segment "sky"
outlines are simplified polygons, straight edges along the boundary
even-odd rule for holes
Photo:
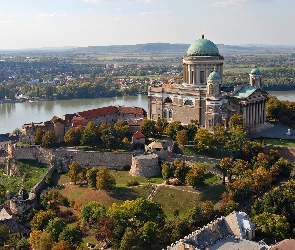
[[[161,42],[166,43],[185,43],[189,44],[200,38],[204,30],[205,37],[217,44],[237,45],[254,44],[281,45],[295,45],[295,0],[290,0],[0,0],[0,50],[9,49],[37,48],[48,47],[77,46],[82,47],[108,45],[126,45]]]

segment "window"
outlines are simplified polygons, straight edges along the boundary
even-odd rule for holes
[[[205,75],[204,71],[200,71],[200,82],[202,85],[205,81]]]
[[[172,110],[169,110],[169,118],[172,118]]]
[[[186,101],[185,99],[184,105],[194,105],[193,101],[189,99],[187,99]]]
[[[213,94],[213,85],[211,83],[209,86],[209,94]]]
[[[163,112],[163,117],[166,118],[167,118],[167,109],[164,109]]]
[[[164,101],[164,103],[172,103],[172,99],[170,97],[166,97]]]

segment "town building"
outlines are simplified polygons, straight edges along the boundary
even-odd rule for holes
[[[266,121],[266,108],[267,94],[262,87],[262,76],[260,70],[255,67],[249,75],[249,84],[241,86],[237,85],[233,87],[224,86],[223,81],[223,66],[224,58],[221,56],[217,47],[212,41],[205,39],[203,34],[201,39],[194,41],[187,50],[187,54],[183,58],[183,84],[167,84],[150,86],[148,90],[148,117],[153,120],[164,118],[169,122],[179,121],[183,124],[189,124],[191,120],[197,120],[200,126],[205,128],[213,132],[214,125],[221,124],[228,129],[229,121],[233,114],[239,114],[244,116],[244,126],[248,132],[254,132],[264,129]]]
[[[137,122],[142,119],[147,117],[147,113],[143,108],[137,107],[113,106],[104,107],[90,110],[74,113],[76,114],[68,114],[64,115],[60,118],[55,116],[49,121],[44,121],[44,122],[24,124],[22,127],[22,130],[20,134],[20,141],[30,144],[34,144],[34,137],[38,128],[42,129],[44,132],[51,131],[55,132],[58,138],[58,142],[62,142],[65,134],[67,130],[73,127],[82,126],[86,126],[89,121],[92,121],[98,125],[105,123],[114,123],[121,119],[125,120],[126,122],[139,124],[135,127],[139,128],[140,122]]]

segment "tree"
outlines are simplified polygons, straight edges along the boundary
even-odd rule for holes
[[[5,201],[6,197],[6,187],[1,184],[0,185],[0,203],[1,201],[0,205],[1,204]]]
[[[191,123],[187,125],[184,125],[184,128],[187,132],[188,139],[189,141],[193,141],[199,126],[198,121],[196,120],[191,120]]]
[[[188,139],[187,130],[179,130],[181,131],[177,131],[176,138],[178,144],[182,147],[187,144],[188,144]]]
[[[52,237],[49,233],[40,231],[41,230],[33,230],[30,235],[30,242],[31,246],[33,249],[44,250],[51,250],[54,243],[54,241]]]
[[[39,144],[38,145],[42,144],[42,138],[45,133],[41,128],[38,128],[36,131],[34,138],[34,139],[35,144]]]
[[[204,225],[205,223],[210,221],[214,214],[214,205],[211,201],[207,201],[207,202],[199,204],[195,206],[187,212],[188,220],[189,223],[195,227],[198,227]]]
[[[113,149],[117,141],[116,134],[116,132],[114,128],[113,127],[109,127],[109,128],[104,129],[102,132],[101,138],[102,140],[110,150]]]
[[[208,130],[203,128],[199,128],[197,131],[195,138],[196,149],[200,152],[209,151],[213,149],[214,149],[214,141],[213,134],[211,134]]]
[[[87,170],[86,174],[87,182],[89,187],[94,188],[96,187],[96,179],[98,168],[96,167],[94,167],[92,168],[88,170]]]
[[[58,139],[56,135],[53,131],[47,131],[47,133],[46,131],[42,137],[42,146],[47,147],[51,147],[58,142]]]
[[[135,237],[135,232],[133,232],[133,230],[130,227],[126,228],[126,229],[121,241],[119,250],[129,250],[133,248]]]
[[[231,169],[232,167],[232,162],[231,158],[227,157],[223,158],[222,158],[219,164],[219,166],[223,169],[227,171]]]
[[[95,238],[99,241],[109,242],[113,240],[114,236],[114,227],[115,227],[114,223],[114,219],[110,217],[104,216],[99,219],[98,225],[98,229],[96,232]]]
[[[84,171],[82,167],[75,161],[74,161],[68,166],[69,170],[67,174],[67,175],[70,179],[72,183],[73,181],[75,186],[77,182],[77,181],[81,181],[85,180],[84,175]]]
[[[144,119],[141,124],[139,129],[146,137],[150,137],[154,136],[156,132],[155,125],[155,121],[148,119]]]
[[[99,140],[99,133],[97,125],[94,122],[90,121],[87,124],[86,128],[85,128],[83,133],[82,136],[81,140],[81,144],[85,145],[89,145],[93,146],[97,144]]]
[[[97,224],[100,219],[100,218],[104,217],[106,213],[106,209],[102,204],[95,201],[91,201],[86,204],[83,204],[81,208],[81,226],[83,227],[87,226],[85,225],[92,226],[97,225]]]
[[[176,138],[177,132],[183,129],[183,126],[182,126],[180,121],[175,121],[170,123],[169,123],[165,130],[165,131],[170,138],[174,140],[176,140]]]
[[[229,137],[226,143],[226,146],[229,151],[230,152],[234,153],[242,149],[245,142],[245,138],[246,134],[243,129],[242,127],[238,126],[235,128],[230,129],[229,133]]]
[[[56,243],[58,240],[59,235],[63,230],[66,226],[66,222],[65,219],[57,217],[51,220],[50,220],[47,226],[45,231],[49,233],[53,238]]]
[[[225,144],[228,139],[228,134],[224,126],[223,126],[219,124],[217,124],[214,128],[214,133],[213,138],[215,143],[223,148]]]
[[[81,126],[77,126],[79,127],[74,127],[69,129],[65,134],[64,139],[65,142],[68,143],[73,146],[80,145],[83,132],[83,127]]]
[[[5,242],[9,239],[9,231],[7,227],[5,226],[7,225],[1,225],[0,228],[0,245],[3,246]]]
[[[110,170],[106,167],[100,167],[97,172],[96,183],[96,187],[99,189],[106,190],[110,190],[115,184],[116,186],[116,181],[114,177],[110,172]]]
[[[144,243],[148,245],[149,244],[156,239],[159,233],[159,227],[155,222],[149,221],[148,221],[138,230],[137,235]]]
[[[186,163],[185,161],[177,159],[176,158],[173,162],[174,170],[174,177],[178,178],[182,183],[185,183],[185,179],[188,172],[189,172],[190,168]]]
[[[66,197],[62,195],[60,191],[56,189],[52,189],[47,192],[48,193],[43,194],[40,196],[41,200],[41,204],[46,208],[50,208],[52,204],[68,205],[68,201]]]
[[[197,166],[191,169],[190,169],[185,178],[186,184],[190,185],[194,188],[196,188],[204,182],[205,177],[205,173],[203,169],[203,168]]]
[[[166,119],[158,119],[156,122],[155,127],[157,135],[159,135],[163,134],[163,131],[164,133],[166,126],[167,128],[168,123]]]
[[[58,242],[53,246],[52,250],[62,250],[60,249],[65,250],[70,250],[72,249],[71,246],[67,241],[62,240]]]
[[[280,241],[284,239],[289,238],[289,232],[290,226],[286,219],[287,218],[283,215],[272,214],[267,212],[264,212],[260,214],[252,217],[252,221],[255,225],[257,234],[261,236],[262,237],[269,237],[277,241]]]
[[[267,171],[264,167],[259,167],[258,169],[254,170],[252,175],[254,182],[254,186],[257,192],[261,192],[262,191],[266,188],[270,186],[272,182],[272,176],[271,172]]]
[[[59,237],[59,241],[63,240],[68,242],[68,243],[72,244],[76,242],[79,242],[81,238],[81,232],[75,228],[72,228],[68,226],[66,226],[60,234]]]
[[[231,117],[229,123],[230,128],[235,129],[238,127],[243,128],[244,124],[244,119],[243,115],[235,114],[232,116]]]
[[[129,126],[128,125],[126,121],[122,119],[120,119],[113,125],[115,137],[117,141],[122,141],[124,137],[128,136],[127,135]]]
[[[12,133],[18,136],[20,135],[21,131],[21,129],[17,128],[15,129],[14,129]]]
[[[47,226],[49,221],[55,218],[56,215],[55,214],[53,211],[49,210],[45,211],[41,210],[36,214],[35,214],[31,221],[31,228],[34,230],[44,230]]]

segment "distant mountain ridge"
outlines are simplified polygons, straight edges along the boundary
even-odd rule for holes
[[[190,45],[191,44],[182,44],[160,43],[145,43],[147,44],[125,45],[119,45],[99,46],[77,47],[73,46],[53,47],[36,48],[26,49],[4,50],[0,50],[2,52],[49,52],[47,53],[53,52],[60,53],[64,52],[77,53],[89,53],[108,54],[119,53],[144,54],[171,53],[184,55],[187,51]],[[222,51],[267,51],[271,50],[284,51],[288,50],[295,49],[295,45],[285,46],[287,45],[265,45],[261,44],[255,45],[234,45],[216,44],[222,55]]]

